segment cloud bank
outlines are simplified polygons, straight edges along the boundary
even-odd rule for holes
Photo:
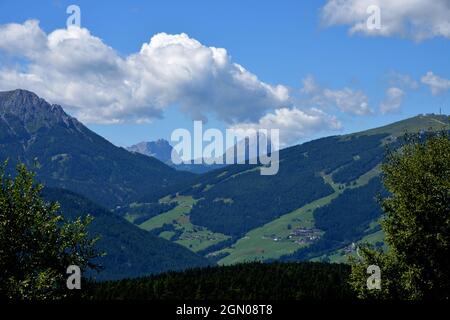
[[[358,33],[366,35],[389,36],[399,36],[419,41],[435,37],[439,37],[450,38],[450,1],[446,0],[336,0],[328,0],[321,10],[321,22],[326,26],[344,25],[349,26],[349,33],[352,34]],[[367,20],[371,14],[367,12],[367,8],[372,5],[380,7],[381,21],[381,29],[372,28],[374,29],[367,28]]]
[[[211,115],[231,127],[240,126],[244,128],[279,128],[283,145],[289,145],[320,131],[338,130],[343,126],[336,117],[330,114],[336,111],[358,116],[374,115],[366,93],[349,87],[339,88],[329,88],[319,85],[311,75],[303,79],[300,101],[296,101],[292,96],[292,91],[283,85],[266,83],[234,61],[225,49],[205,45],[183,33],[172,35],[164,33],[156,34],[136,52],[125,56],[121,55],[86,29],[73,26],[66,29],[58,29],[48,34],[41,29],[37,20],[29,20],[21,24],[13,23],[0,26],[0,90],[23,88],[33,91],[52,102],[62,105],[83,122],[94,123],[146,122],[162,117],[167,108],[177,104],[183,112],[195,119],[207,120]],[[389,87],[379,109],[382,114],[398,111],[407,90],[417,90],[419,83],[407,75],[392,73],[389,80]],[[328,17],[331,25],[345,20],[344,15],[349,12],[359,13],[365,5],[349,0],[330,0],[322,10],[322,17]],[[421,84],[428,86],[433,96],[450,90],[450,80],[438,76],[430,71],[421,78]],[[379,0],[378,4],[388,7],[392,4]],[[390,28],[389,34],[400,32],[399,25],[395,32]],[[418,6],[422,1],[418,0],[409,6]]]
[[[0,69],[0,90],[23,88],[31,90],[55,103],[62,104],[83,121],[99,123],[115,123],[125,121],[145,122],[157,117],[161,117],[165,109],[174,104],[178,104],[182,110],[197,119],[206,119],[207,115],[211,114],[228,123],[243,121],[256,121],[268,111],[278,107],[289,106],[289,91],[284,85],[268,85],[239,64],[234,63],[225,49],[206,46],[184,34],[171,35],[164,33],[155,34],[148,43],[144,43],[139,52],[122,57],[112,48],[108,46],[99,38],[94,36],[86,29],[72,26],[67,29],[59,29],[47,34],[39,27],[39,21],[29,20],[22,24],[14,23],[0,26],[0,51],[17,59],[26,59],[25,65],[3,65]]]
[[[445,92],[449,90],[450,90],[450,80],[438,76],[433,73],[433,72],[429,71],[421,78],[421,82],[429,87],[431,91],[432,95],[437,95]]]
[[[399,111],[404,97],[405,96],[405,92],[401,89],[396,87],[391,87],[387,89],[385,99],[381,102],[380,106],[380,110],[382,114],[390,113],[394,113]]]
[[[336,107],[342,112],[360,116],[372,114],[374,112],[369,108],[368,98],[362,91],[353,89],[346,87],[342,89],[335,89],[325,88],[316,83],[315,79],[310,75],[303,80],[303,87],[301,90],[302,94],[307,97],[306,103],[319,108],[329,108]]]
[[[256,123],[240,123],[232,127],[232,129],[252,129],[256,130],[263,129],[279,129],[280,137],[280,146],[284,147],[298,142],[298,140],[307,137],[312,134],[323,131],[334,130],[339,130],[342,126],[341,122],[334,116],[332,116],[316,108],[311,108],[307,110],[302,110],[295,108],[281,108],[275,110],[273,113],[269,113],[264,116]]]

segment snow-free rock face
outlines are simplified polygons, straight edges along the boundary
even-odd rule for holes
[[[23,162],[30,168],[38,164],[37,177],[47,186],[67,189],[79,193],[100,204],[109,208],[143,198],[153,199],[166,194],[170,186],[182,184],[193,176],[189,173],[177,171],[156,159],[127,151],[112,144],[86,127],[76,119],[65,113],[61,106],[50,104],[33,93],[25,90],[0,92],[0,162],[9,159],[9,167],[12,171],[16,163]]]
[[[168,140],[160,139],[156,141],[146,142],[141,142],[137,144],[131,146],[127,148],[127,150],[140,153],[149,156],[151,156],[161,161],[167,163],[165,162],[171,161],[171,155],[173,147],[169,144]]]
[[[18,90],[10,91],[0,92],[0,121],[5,122],[10,129],[14,130],[16,125],[22,125],[28,133],[32,133],[42,128],[49,128],[55,125],[62,125],[68,128],[77,129],[81,129],[81,124],[74,118],[65,113],[61,106],[57,105],[51,105],[43,99],[38,97],[36,94],[26,90],[16,89]]]

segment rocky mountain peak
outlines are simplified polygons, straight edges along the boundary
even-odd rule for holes
[[[0,118],[11,126],[21,125],[26,128],[26,131],[33,132],[43,127],[47,127],[48,128],[57,124],[63,125],[66,127],[79,127],[81,124],[74,118],[66,114],[60,105],[53,104],[52,105],[32,92],[21,89],[16,89],[16,90],[0,92]]]

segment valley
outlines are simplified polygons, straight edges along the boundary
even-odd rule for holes
[[[131,152],[114,146],[65,113],[59,106],[50,105],[32,93],[22,90],[0,93],[0,155],[2,159],[10,158],[12,166],[20,159],[29,165],[38,162],[37,178],[57,195],[48,198],[60,201],[67,216],[100,211],[94,230],[105,237],[103,247],[112,254],[104,262],[112,268],[104,277],[116,277],[120,274],[131,276],[147,272],[161,272],[176,267],[213,264],[226,265],[257,261],[296,261],[300,260],[346,262],[347,256],[356,254],[356,244],[366,242],[383,247],[383,234],[378,223],[383,214],[375,198],[385,192],[380,179],[380,167],[386,148],[395,148],[405,132],[414,133],[424,131],[448,129],[448,116],[421,115],[382,127],[347,135],[326,137],[283,149],[279,153],[279,172],[273,176],[260,175],[260,164],[230,165],[199,174],[175,170],[151,156],[139,152],[159,151],[167,157],[170,147],[162,140],[155,145],[142,144]],[[181,262],[164,250],[170,246],[174,246],[170,251],[184,257]],[[117,260],[128,267],[117,270],[112,267]],[[150,242],[156,251],[149,255],[145,248]],[[126,234],[118,233],[110,228],[128,230]],[[129,241],[133,248],[123,249]]]
[[[290,318],[303,316],[309,303],[315,317],[324,311],[363,314],[374,304],[408,301],[450,301],[450,63],[450,0],[389,0],[257,1],[119,1],[59,1],[0,0],[0,130],[0,299],[18,312],[21,304],[69,306],[107,304],[128,314],[141,304],[149,318],[212,318],[227,314],[234,318]]]
[[[368,210],[372,212],[373,218],[362,218],[360,226],[352,226],[359,231],[340,240],[340,246],[334,245],[325,250],[321,248],[316,250],[314,246],[319,246],[326,231],[317,227],[315,213],[318,208],[332,208],[340,204],[336,201],[344,194],[352,190],[352,197],[362,197],[370,181],[372,186],[378,184],[380,172],[380,165],[386,145],[396,146],[397,140],[406,132],[416,132],[427,129],[440,130],[445,123],[445,119],[434,116],[420,116],[383,127],[340,137],[332,137],[310,142],[281,152],[281,163],[289,166],[291,162],[303,167],[304,172],[311,169],[330,189],[322,197],[318,197],[284,214],[280,208],[273,210],[273,218],[238,235],[214,230],[214,225],[207,226],[201,223],[192,224],[192,216],[202,203],[210,201],[216,207],[208,207],[211,211],[204,211],[210,214],[215,211],[219,205],[223,207],[218,219],[226,216],[228,210],[232,213],[233,207],[240,202],[239,195],[224,187],[228,185],[246,185],[250,188],[259,181],[257,176],[251,174],[257,170],[259,166],[249,166],[241,169],[236,166],[231,166],[202,175],[188,190],[180,190],[175,197],[180,203],[177,208],[150,219],[138,226],[147,230],[156,230],[164,225],[175,230],[162,232],[158,235],[170,240],[177,229],[180,235],[174,241],[222,265],[226,265],[254,261],[268,261],[280,259],[288,259],[312,246],[313,253],[308,253],[308,260],[315,261],[346,262],[349,255],[356,255],[355,244],[366,242],[376,245],[383,245],[383,235],[377,222],[381,215],[375,198],[381,190],[371,188],[370,195],[364,194],[364,199],[368,199]],[[325,166],[304,162],[312,154],[315,161],[319,160],[323,162],[324,150],[317,149],[316,144],[326,145],[331,142],[339,146],[345,153],[333,163],[325,161]],[[295,187],[297,191],[308,185],[299,183]],[[267,212],[270,208],[260,208]],[[311,153],[310,148],[317,154]]]

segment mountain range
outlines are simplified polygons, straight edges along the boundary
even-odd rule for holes
[[[161,139],[156,140],[158,141],[145,142],[141,142],[126,148],[129,152],[135,152],[149,156],[153,157],[165,163],[171,165],[173,160],[171,160],[173,148],[167,140]]]
[[[354,254],[357,242],[368,242],[378,246],[384,246],[384,237],[378,222],[383,214],[376,200],[377,196],[385,193],[380,177],[380,166],[387,148],[395,148],[400,144],[404,134],[433,130],[449,129],[448,115],[421,115],[382,127],[347,135],[326,137],[280,150],[280,170],[275,176],[260,176],[258,165],[231,165],[195,177],[189,186],[160,199],[158,203],[166,203],[174,205],[167,211],[153,215],[148,213],[149,204],[135,204],[120,211],[121,215],[145,230],[180,244],[221,264],[228,264],[257,260],[270,261],[274,259],[289,260],[319,260],[346,261],[347,254]]]
[[[178,170],[190,172],[200,174],[220,168],[224,166],[220,164],[213,164],[209,165],[205,164],[198,164],[188,163],[181,163],[181,158],[168,141],[164,139],[159,139],[156,141],[152,141],[148,142],[144,141],[131,146],[126,148],[130,152],[142,154],[147,156],[155,158],[168,165]],[[176,159],[178,164],[175,164],[172,160],[172,153]]]
[[[166,194],[177,184],[182,184],[192,178],[191,174],[173,169],[154,158],[145,156],[138,153],[131,153],[124,149],[115,146],[83,125],[76,119],[66,114],[59,105],[51,105],[33,93],[23,90],[16,90],[7,92],[0,92],[0,159],[9,158],[12,166],[20,160],[29,166],[38,165],[37,176],[47,186],[68,189],[83,195],[108,208],[113,208],[142,198],[155,199]]]
[[[421,131],[449,129],[449,117],[442,115],[421,115],[382,127],[347,135],[326,137],[280,150],[280,170],[275,176],[261,176],[258,165],[230,165],[207,170],[201,174],[195,174],[170,163],[171,146],[167,141],[159,140],[153,143],[142,143],[126,149],[117,147],[87,128],[76,119],[66,114],[60,106],[50,104],[33,93],[25,90],[0,92],[0,160],[8,159],[10,173],[17,162],[23,162],[37,173],[37,179],[45,185],[44,196],[50,201],[60,201],[62,213],[69,219],[89,213],[95,217],[91,231],[102,236],[99,248],[109,253],[102,262],[106,267],[98,279],[117,279],[217,263],[226,264],[257,260],[267,261],[278,260],[294,261],[303,260],[317,260],[344,261],[347,254],[352,254],[358,242],[365,241],[384,247],[383,235],[378,222],[383,213],[375,199],[377,195],[385,193],[380,177],[380,167],[386,147],[396,148],[405,132],[416,133]]]
[[[142,230],[118,216],[111,213],[110,209],[129,202],[144,196],[148,199],[162,195],[169,191],[171,186],[188,181],[192,178],[191,174],[173,169],[156,159],[138,154],[134,154],[113,145],[88,129],[74,118],[66,114],[60,106],[48,104],[33,93],[23,90],[17,90],[6,92],[0,92],[0,161],[8,160],[8,172],[14,173],[14,165],[21,161],[37,173],[37,179],[45,185],[44,196],[50,201],[59,201],[64,216],[69,219],[90,214],[95,218],[90,229],[93,235],[101,235],[97,249],[108,253],[98,261],[105,267],[101,274],[92,275],[99,279],[115,279],[200,266],[205,266],[210,264],[206,259],[179,245],[155,236]]]

